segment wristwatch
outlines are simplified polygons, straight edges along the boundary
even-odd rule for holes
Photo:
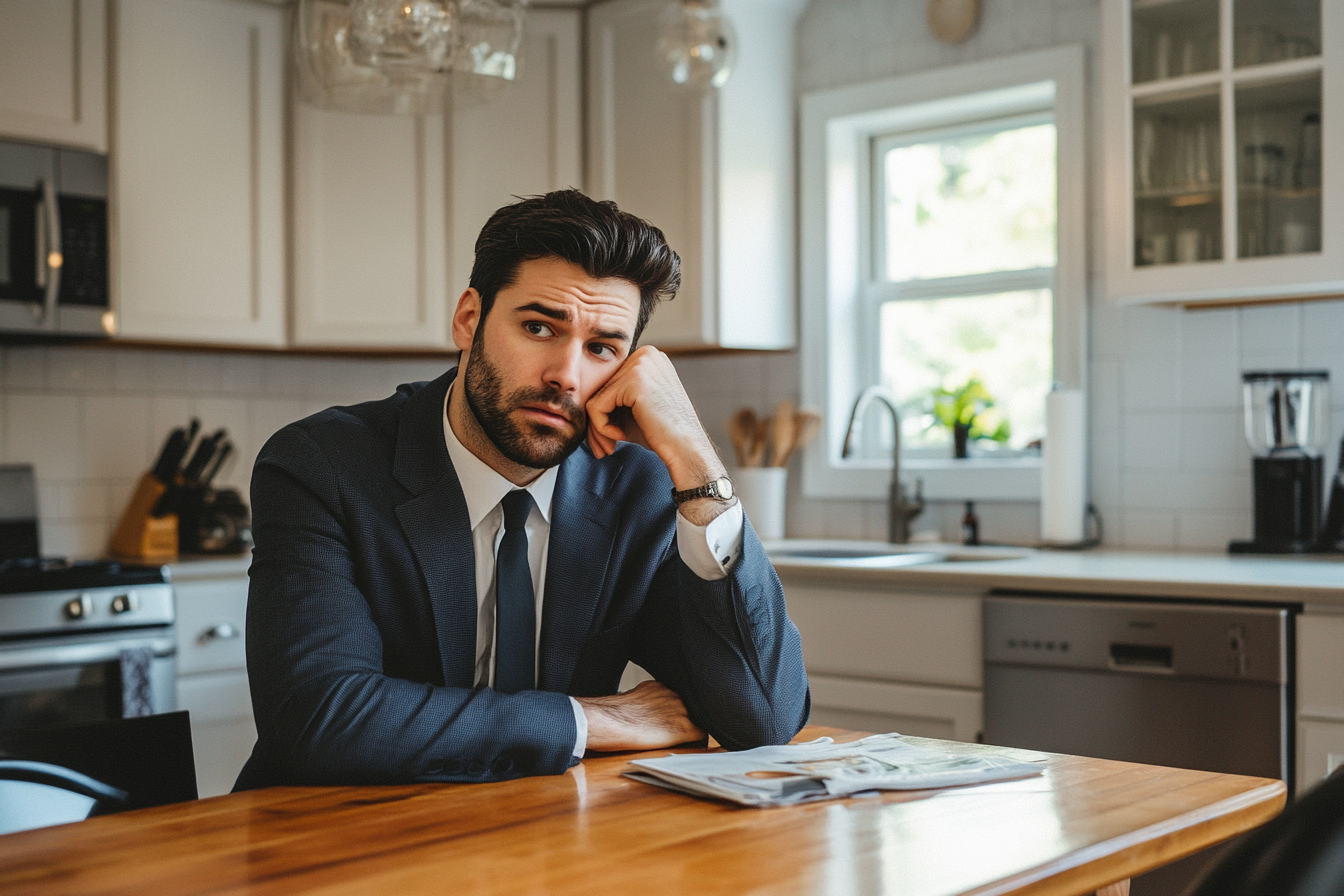
[[[672,492],[672,497],[675,504],[680,505],[688,501],[698,498],[707,497],[725,501],[731,500],[734,496],[734,488],[730,479],[724,475],[696,488],[679,491],[674,488]]]

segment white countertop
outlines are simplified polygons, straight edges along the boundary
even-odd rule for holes
[[[1110,549],[1077,551],[994,548],[968,549],[958,545],[916,544],[907,548],[968,556],[978,553],[989,557],[1018,554],[1014,559],[961,560],[882,569],[878,560],[849,564],[842,560],[813,561],[795,557],[772,557],[776,569],[786,583],[793,578],[838,580],[865,586],[884,583],[902,587],[970,587],[988,590],[993,588],[1070,593],[1286,602],[1334,605],[1344,612],[1344,555],[1284,556],[1235,556],[1213,553],[1147,553]]]

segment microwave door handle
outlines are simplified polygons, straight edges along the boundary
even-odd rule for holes
[[[38,270],[45,273],[45,290],[44,305],[41,318],[46,329],[54,329],[56,325],[56,312],[63,258],[59,209],[54,183],[49,178],[42,181],[42,202],[45,209],[44,219],[46,226],[46,253],[38,258]]]

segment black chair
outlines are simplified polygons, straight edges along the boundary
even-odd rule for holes
[[[1344,776],[1342,768],[1288,806],[1282,814],[1249,834],[1188,891],[1188,896],[1335,896],[1344,892]]]
[[[105,814],[125,808],[128,794],[80,773],[51,764],[21,760],[0,760],[0,834],[77,821],[98,814]]]
[[[177,712],[47,728],[0,731],[0,760],[25,760],[59,766],[126,793],[123,804],[110,804],[100,811],[142,808],[196,799],[198,795],[188,712]]]

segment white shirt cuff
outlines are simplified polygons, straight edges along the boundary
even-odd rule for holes
[[[586,750],[586,743],[588,732],[588,725],[584,711],[576,698],[570,697],[577,730],[576,742],[573,753],[574,757],[581,760]]]
[[[677,546],[682,560],[697,576],[706,581],[712,581],[724,578],[729,574],[742,552],[744,525],[744,515],[739,501],[735,501],[706,526],[696,526],[678,511],[677,518]]]

